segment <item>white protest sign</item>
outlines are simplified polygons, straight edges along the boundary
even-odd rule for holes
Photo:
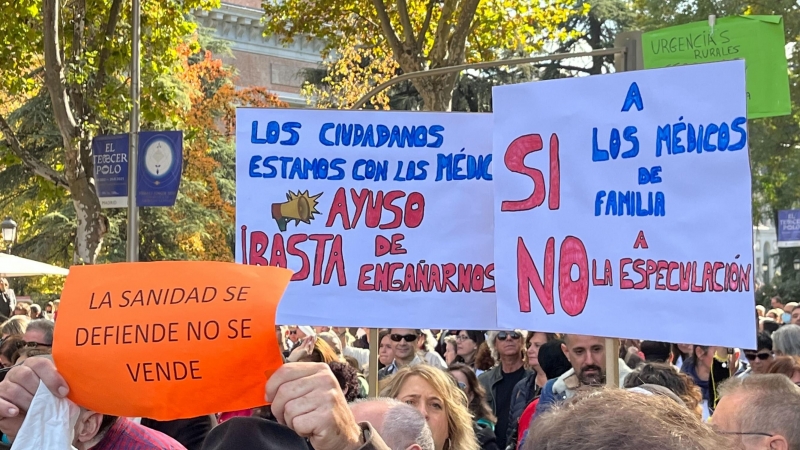
[[[236,261],[246,264],[284,266],[296,271],[278,309],[277,322],[283,324],[382,327],[490,329],[496,325],[492,242],[491,115],[483,114],[271,109],[238,109],[236,133],[237,159],[237,230]]]
[[[505,86],[494,89],[495,252],[499,327],[602,336],[755,348],[754,294],[751,213],[751,176],[748,158],[744,61],[727,62]]]

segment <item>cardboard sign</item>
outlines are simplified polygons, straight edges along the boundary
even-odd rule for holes
[[[279,324],[466,329],[491,329],[496,325],[493,275],[492,222],[491,115],[485,114],[268,109],[237,109],[237,202],[237,263],[286,267],[296,271],[278,310]]]
[[[495,216],[495,249],[499,329],[513,328],[747,348],[755,348],[751,178],[748,156],[744,61],[718,63],[504,86],[494,88]]]
[[[282,363],[274,328],[276,307],[291,275],[289,270],[271,267],[248,267],[230,263],[210,262],[153,262],[74,266],[67,278],[62,296],[54,339],[53,355],[57,368],[70,386],[70,399],[80,406],[106,414],[167,420],[189,418],[213,413],[246,409],[264,405],[265,381]]]
[[[747,117],[751,119],[791,114],[791,106],[783,20],[781,16],[734,16],[717,19],[713,31],[707,20],[665,28],[642,34],[644,68],[656,68],[739,59],[745,59],[747,66]]]

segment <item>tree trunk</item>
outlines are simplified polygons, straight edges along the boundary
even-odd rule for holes
[[[86,133],[81,132],[80,128],[86,124],[76,122],[70,103],[62,58],[63,53],[60,37],[60,0],[43,0],[45,75],[45,83],[52,102],[54,116],[61,135],[65,153],[64,157],[65,175],[75,210],[77,223],[73,258],[75,263],[94,264],[102,244],[103,236],[107,228],[105,218],[101,213],[101,208],[92,177],[91,169],[86,167],[82,162],[88,158],[82,158],[81,146],[88,146]],[[79,8],[76,12],[76,17],[84,17],[84,11]],[[80,8],[85,7],[85,3],[78,3]]]
[[[75,263],[94,264],[103,242],[103,236],[106,231],[105,219],[94,186],[90,184],[87,177],[83,176],[75,180],[69,180],[69,187],[76,214],[77,226],[74,247],[74,259]]]
[[[446,75],[427,77],[412,80],[412,82],[422,98],[424,103],[423,110],[428,111],[451,111],[453,92],[458,75],[454,73]]]

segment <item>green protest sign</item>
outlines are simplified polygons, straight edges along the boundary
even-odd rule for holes
[[[781,16],[735,16],[717,19],[713,30],[706,21],[665,28],[643,34],[643,56],[645,69],[737,59],[744,59],[746,63],[746,80],[749,119],[791,114],[791,107],[783,21]]]

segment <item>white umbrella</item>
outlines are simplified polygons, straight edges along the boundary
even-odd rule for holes
[[[15,277],[28,276],[51,275],[67,275],[69,271],[66,269],[32,260],[3,253],[0,253],[0,277]]]

